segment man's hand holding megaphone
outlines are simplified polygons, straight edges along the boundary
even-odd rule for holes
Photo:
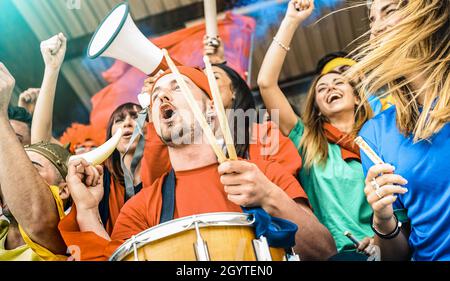
[[[151,116],[150,112],[151,108],[150,106],[151,102],[151,94],[153,86],[156,80],[161,76],[162,72],[162,70],[155,75],[149,77],[145,79],[143,88],[142,88],[141,92],[138,96],[138,98],[139,102],[143,109],[144,108],[148,108],[149,112],[148,116],[149,120],[149,122],[153,122],[151,120]]]
[[[46,68],[50,68],[54,70],[59,70],[64,60],[66,50],[67,46],[67,40],[64,34],[60,33],[45,41],[41,42],[40,48],[44,61]]]

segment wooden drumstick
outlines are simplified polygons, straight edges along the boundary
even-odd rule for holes
[[[208,56],[204,56],[203,59],[205,64],[205,68],[210,88],[213,96],[214,104],[219,121],[221,129],[223,135],[230,159],[231,160],[236,160],[238,159],[233,139],[224,107],[221,95],[220,94],[218,85],[216,80],[214,74],[210,60]]]
[[[210,127],[206,121],[198,105],[195,100],[193,95],[172,59],[170,57],[166,49],[162,49],[163,53],[167,63],[170,69],[175,76],[177,82],[180,87],[187,102],[189,106],[193,112],[194,116],[201,127],[206,137],[218,159],[219,163],[223,163],[227,160],[221,148],[217,145],[217,141]]]
[[[362,137],[357,137],[354,141],[360,148],[369,158],[374,164],[384,164],[384,162],[373,150],[364,140]]]
[[[204,0],[205,25],[206,27],[206,34],[208,38],[210,44],[217,47],[218,43],[218,33],[217,12],[217,7],[216,0]]]
[[[353,242],[356,247],[359,247],[360,243],[349,231],[345,231],[344,234],[347,237]]]

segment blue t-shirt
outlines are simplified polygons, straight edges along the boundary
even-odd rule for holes
[[[409,239],[409,244],[413,253],[413,260],[427,261],[442,260],[450,261],[450,123],[448,123],[428,141],[421,141],[414,144],[412,137],[406,137],[400,133],[396,125],[396,107],[391,107],[367,122],[359,133],[383,161],[392,165],[396,168],[395,172],[409,181],[406,187],[409,191],[405,195],[400,195],[395,203],[393,208],[406,208],[411,224],[411,233]],[[362,151],[361,156],[364,171],[366,175],[368,170],[373,164]]]

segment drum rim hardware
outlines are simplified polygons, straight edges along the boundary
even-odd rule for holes
[[[134,256],[135,261],[139,261],[138,253],[136,245],[136,237],[134,234],[131,239],[132,239],[132,244],[133,248]]]
[[[255,253],[257,261],[273,261],[272,256],[270,252],[270,248],[266,237],[262,235],[261,235],[259,239],[255,239],[251,242],[253,242],[253,246]]]
[[[204,241],[200,233],[199,221],[194,221],[195,228],[197,239],[193,246],[194,246],[195,253],[196,255],[197,261],[210,261],[209,251],[208,248],[206,241]],[[195,215],[193,219],[195,220]]]
[[[286,253],[286,260],[292,262],[301,261],[300,256],[295,252],[294,248],[290,248],[291,252],[290,254],[287,250]]]

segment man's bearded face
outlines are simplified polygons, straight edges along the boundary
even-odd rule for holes
[[[201,127],[196,121],[194,116],[184,96],[184,94],[176,81],[174,74],[170,74],[159,79],[155,85],[152,95],[152,118],[157,133],[161,138],[163,142],[170,146],[175,146],[185,144],[197,143],[202,133]],[[186,76],[182,76],[190,89],[202,112],[204,114],[206,110],[206,103],[208,99],[205,93]]]

